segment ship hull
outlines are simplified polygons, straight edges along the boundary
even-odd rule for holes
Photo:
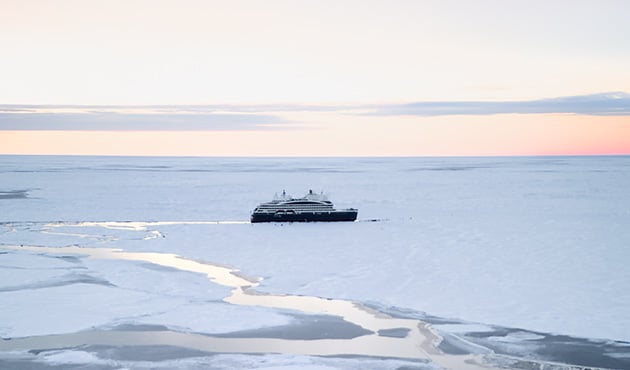
[[[272,222],[332,222],[355,221],[357,217],[358,211],[354,210],[339,210],[341,211],[321,212],[310,212],[288,213],[253,213],[251,217],[251,223]]]

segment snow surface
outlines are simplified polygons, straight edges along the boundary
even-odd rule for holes
[[[437,370],[438,368],[429,364],[391,359],[347,358],[334,358],[303,356],[280,355],[276,354],[250,356],[246,355],[234,355],[222,354],[209,357],[198,357],[157,361],[132,361],[104,359],[92,352],[70,350],[48,351],[34,361],[52,365],[106,365],[106,369],[180,369],[184,370],[203,369],[235,369],[282,370],[360,370],[368,368],[376,368],[384,370],[393,370],[405,368],[411,368],[421,370]]]
[[[630,341],[630,268],[630,157],[321,159],[221,158],[22,157],[0,156],[0,191],[26,190],[27,198],[0,200],[0,244],[102,247],[178,254],[187,258],[232,266],[248,276],[263,278],[259,291],[348,299],[384,307],[393,306],[474,322],[585,337]],[[138,262],[63,258],[0,250],[0,302],[12,302],[0,305],[2,337],[66,332],[131,322],[155,324],[201,332],[218,332],[282,324],[291,318],[269,309],[231,306],[219,301],[228,295],[228,289],[208,283],[204,275],[154,268]],[[284,189],[296,196],[311,189],[326,191],[338,208],[358,207],[359,223],[247,224],[251,209]],[[142,228],[114,228],[72,225],[84,221],[241,221],[234,223],[193,223],[149,224]],[[28,323],[45,310],[51,314]],[[214,312],[202,318],[198,312]]]
[[[73,265],[68,270],[61,270],[59,259],[52,256],[46,257],[18,251],[0,255],[3,266],[24,264],[24,258],[30,256],[38,267],[42,259],[50,260],[50,269],[36,269],[20,270],[1,268],[0,295],[2,302],[11,302],[0,307],[3,319],[0,325],[0,337],[20,337],[50,334],[59,334],[95,328],[105,328],[128,324],[141,324],[160,325],[179,330],[212,333],[220,333],[286,324],[292,321],[290,317],[277,314],[265,308],[233,306],[220,300],[229,294],[229,289],[213,284],[203,275],[164,268],[141,262],[82,259],[65,263]],[[51,270],[57,275],[50,275]]]

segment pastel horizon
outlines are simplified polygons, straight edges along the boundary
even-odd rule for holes
[[[176,1],[85,2],[4,1],[0,6],[0,41],[4,47],[0,67],[0,154],[83,155],[247,156],[469,156],[630,154],[630,47],[624,35],[630,34],[630,3],[618,0],[541,2],[484,0],[464,4],[456,1],[318,1],[220,2]]]

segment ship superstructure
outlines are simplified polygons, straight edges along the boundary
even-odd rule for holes
[[[288,195],[284,190],[280,196],[276,195],[272,201],[261,204],[254,209],[251,218],[251,223],[262,222],[308,222],[321,221],[325,222],[336,221],[356,221],[358,210],[353,208],[340,210],[335,209],[332,202],[322,193],[318,194],[310,190],[303,198],[294,198]]]

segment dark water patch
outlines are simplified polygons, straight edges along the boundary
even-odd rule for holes
[[[240,331],[228,333],[214,334],[211,336],[222,338],[272,338],[292,340],[344,339],[352,339],[364,335],[373,334],[373,332],[344,320],[338,316],[316,315],[293,315],[299,322],[287,325]]]
[[[81,348],[82,350],[94,353],[100,358],[105,358],[109,360],[126,361],[149,361],[153,362],[179,359],[197,357],[204,357],[214,354],[211,352],[207,352],[199,350],[167,345],[143,346],[100,346],[96,345]]]
[[[418,370],[429,369],[427,368],[433,369],[433,367],[429,366],[428,367],[428,363],[426,364],[415,366],[404,366],[396,368],[395,370]]]
[[[438,348],[449,354],[476,353],[485,353],[490,350],[498,354],[522,358],[516,362],[507,367],[522,369],[540,369],[541,361],[548,361],[575,366],[617,369],[630,369],[630,342],[596,339],[591,339],[552,334],[522,329],[472,323],[452,318],[442,318],[419,311],[397,307],[386,307],[373,304],[367,306],[394,317],[410,319],[417,319],[433,325],[463,325],[462,333],[451,334],[447,333],[441,333],[444,339]],[[481,325],[490,329],[486,331],[475,331],[465,332],[465,327],[472,324]],[[549,369],[566,367],[549,365]]]
[[[525,356],[539,360],[556,362],[578,366],[617,369],[630,369],[630,343],[626,342],[579,338],[563,335],[558,335],[518,329],[506,328],[496,328],[496,330],[485,332],[474,332],[458,334],[467,340],[491,349],[497,353],[515,356]]]
[[[144,324],[120,324],[122,325],[115,326],[112,330],[119,331],[165,331],[169,330],[168,327],[162,325]]]
[[[0,191],[0,200],[11,199],[27,199],[29,196],[29,191],[34,190],[32,189],[24,189],[20,190],[12,190]]]
[[[377,334],[380,336],[398,338],[404,338],[409,334],[410,330],[411,329],[405,328],[394,328],[392,329],[383,329],[378,331]]]

